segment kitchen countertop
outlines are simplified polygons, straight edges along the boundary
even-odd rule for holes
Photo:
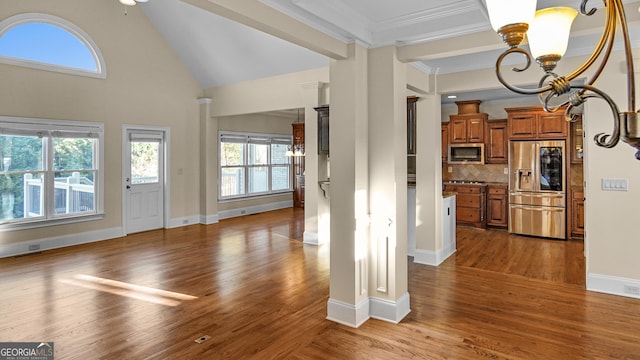
[[[447,181],[443,181],[444,186],[445,185],[462,185],[483,186],[489,185],[494,186],[508,186],[508,182],[497,182],[475,181],[470,181],[462,180],[464,181],[456,180],[449,180]]]

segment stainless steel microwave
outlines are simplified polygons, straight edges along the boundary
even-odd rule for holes
[[[466,143],[464,144],[450,144],[448,148],[448,154],[447,158],[449,164],[484,164],[484,143]]]

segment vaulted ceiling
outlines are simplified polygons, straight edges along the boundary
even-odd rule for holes
[[[179,0],[151,0],[140,5],[147,16],[157,28],[204,88],[327,66],[330,60],[323,55],[230,20]],[[324,33],[344,43],[357,42],[371,48],[392,45],[403,46],[443,40],[492,30],[483,0],[407,0],[395,1],[373,0],[261,0],[262,4],[267,5]],[[498,54],[504,50],[504,46],[472,53],[463,52],[459,54],[443,53],[433,53],[427,58],[413,64],[420,69],[431,74],[443,74],[468,70],[493,67]],[[570,48],[566,56],[576,56],[590,53],[600,34],[598,29],[588,29],[588,25],[583,25],[570,42]],[[640,47],[640,16],[638,12],[640,1],[626,1],[627,15],[630,20],[632,38],[635,48]],[[579,9],[581,1],[561,0],[538,0],[538,8],[563,5]],[[588,6],[602,6],[602,1],[589,1]],[[496,44],[501,42],[496,34]]]

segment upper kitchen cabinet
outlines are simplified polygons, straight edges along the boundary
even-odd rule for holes
[[[504,164],[508,163],[508,144],[507,121],[506,119],[501,119],[499,120],[490,120],[486,122],[485,131],[485,137],[486,143],[485,147],[486,155],[486,163],[493,164]]]
[[[470,101],[459,101],[455,103],[458,105],[458,115],[450,115],[449,130],[449,143],[484,143],[484,124],[488,117],[487,113],[479,113],[479,108],[480,100],[472,100]]]
[[[412,155],[416,155],[416,118],[417,102],[419,98],[415,96],[408,96],[407,99],[407,154]]]
[[[510,139],[528,139],[532,140],[543,139],[566,139],[568,132],[568,126],[564,114],[564,110],[561,109],[553,113],[546,112],[542,107],[524,107],[520,108],[505,108],[508,115],[508,127]]]
[[[576,121],[571,123],[571,135],[570,139],[571,153],[571,163],[578,164],[583,162],[583,140],[584,136],[582,122],[582,117]]]
[[[318,130],[317,128],[318,141],[317,145],[318,149],[318,154],[329,155],[329,106],[325,105],[314,108],[317,112]]]

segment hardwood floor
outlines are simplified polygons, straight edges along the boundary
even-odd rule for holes
[[[431,359],[640,359],[640,301],[585,291],[581,241],[566,242],[511,236],[501,231],[458,228],[458,252],[438,267],[409,263],[409,288],[412,312],[398,325],[372,319],[356,330],[325,319],[329,288],[329,248],[302,245],[303,222],[301,209],[286,209],[257,215],[224,220],[217,224],[147,232],[107,241],[0,260],[0,341],[54,341],[57,359],[395,359],[402,358]],[[200,344],[193,341],[205,335],[211,338]]]

